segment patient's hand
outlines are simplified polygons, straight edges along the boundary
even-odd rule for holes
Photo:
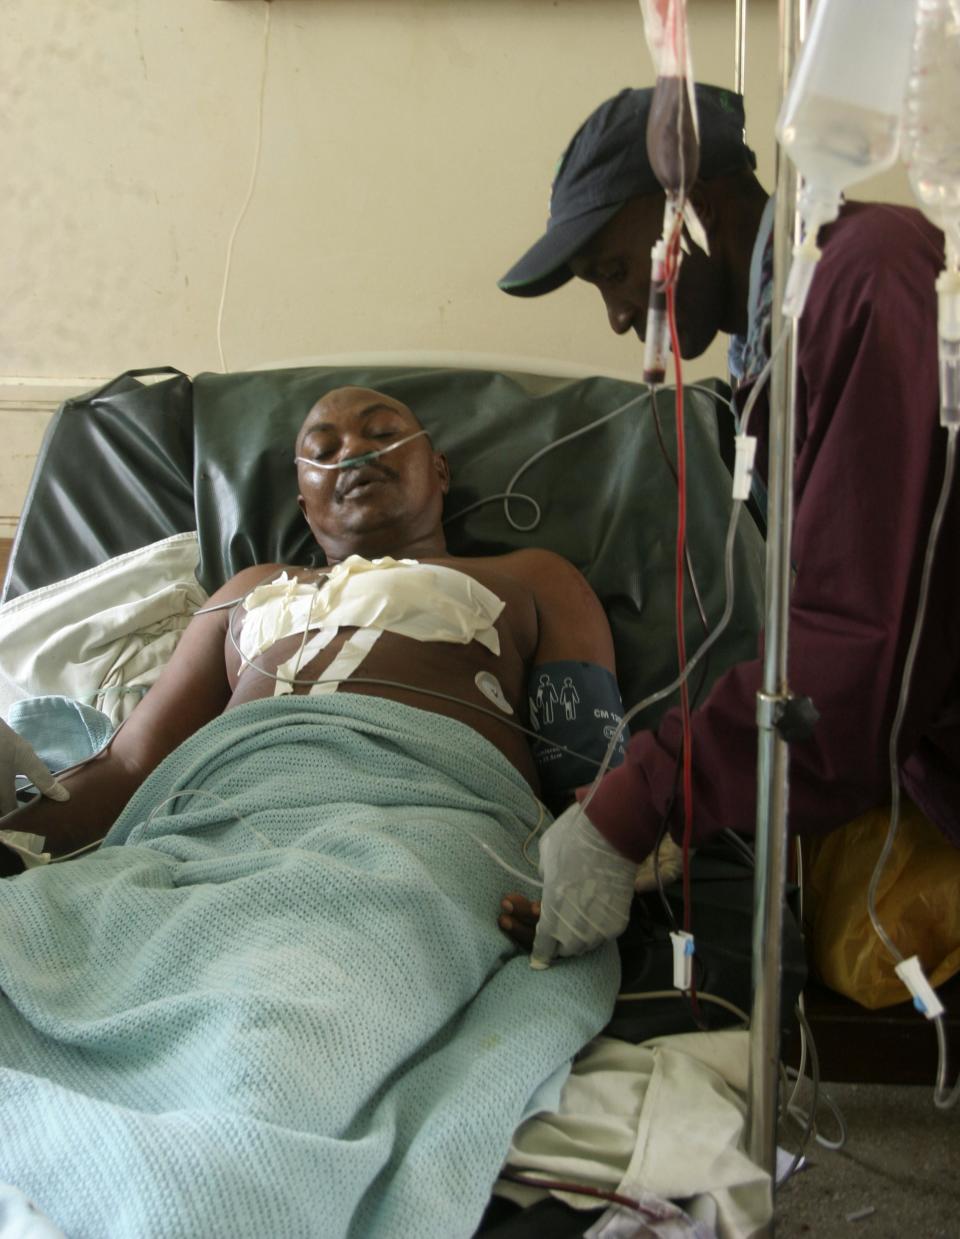
[[[540,902],[530,900],[518,893],[509,893],[501,902],[501,912],[498,918],[499,927],[521,948],[528,951],[532,949],[536,927],[540,914]]]

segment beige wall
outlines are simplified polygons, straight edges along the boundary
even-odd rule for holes
[[[638,344],[611,335],[594,292],[580,285],[532,303],[503,296],[494,282],[543,228],[553,164],[585,113],[621,86],[652,80],[637,0],[274,0],[271,6],[261,160],[253,196],[236,238],[222,333],[227,367],[233,369],[308,356],[387,350],[439,350],[558,359],[613,373],[636,373]],[[4,296],[0,302],[0,420],[5,439],[15,441],[0,470],[0,537],[19,509],[51,385],[75,388],[135,365],[170,363],[190,372],[218,368],[217,319],[228,239],[246,196],[254,152],[266,7],[262,0],[4,0],[0,71],[4,182],[0,198]],[[748,0],[748,138],[758,151],[762,180],[772,182],[777,8],[775,0]],[[732,85],[734,0],[688,0],[695,70],[701,78]],[[717,345],[690,373],[722,373],[723,349]],[[882,196],[901,196],[897,180],[881,187]]]

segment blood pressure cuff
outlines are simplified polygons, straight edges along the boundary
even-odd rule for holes
[[[531,727],[540,737],[533,743],[533,756],[540,778],[543,797],[547,801],[590,783],[596,775],[610,741],[625,712],[617,682],[611,671],[596,664],[580,661],[560,661],[536,665],[530,675],[528,690]],[[609,764],[616,766],[623,760],[628,733],[624,728]]]

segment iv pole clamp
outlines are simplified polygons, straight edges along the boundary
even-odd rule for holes
[[[810,697],[793,695],[789,690],[772,696],[761,690],[757,694],[757,725],[762,730],[775,730],[785,743],[792,743],[808,739],[812,734],[815,725],[820,716]]]

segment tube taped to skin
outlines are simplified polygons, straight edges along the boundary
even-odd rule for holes
[[[301,456],[295,456],[294,461],[315,468],[331,470],[357,468],[427,433],[426,429],[421,429],[383,448],[371,451],[343,461],[332,463],[327,463]]]
[[[383,633],[378,629],[369,628],[357,630],[345,643],[334,659],[317,680],[310,690],[310,696],[324,695],[335,692],[342,681],[347,679],[361,664],[370,650]]]

